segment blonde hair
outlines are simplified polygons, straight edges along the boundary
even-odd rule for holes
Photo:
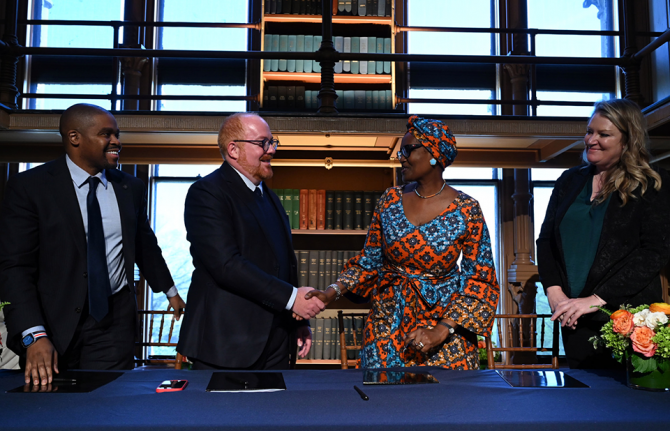
[[[229,116],[224,120],[219,131],[217,140],[220,151],[224,159],[227,157],[227,145],[230,141],[238,139],[244,139],[245,137],[246,128],[243,119],[246,117],[257,116],[256,114],[244,112],[245,113],[236,113]]]
[[[613,192],[618,192],[624,206],[630,198],[635,199],[634,191],[641,186],[641,196],[646,192],[650,178],[654,180],[654,190],[660,190],[662,183],[660,175],[649,166],[649,153],[647,149],[648,137],[645,119],[638,105],[627,99],[615,99],[613,100],[597,102],[592,117],[598,114],[607,119],[622,133],[622,151],[620,159],[607,173],[601,190],[593,203],[598,204],[604,202]],[[587,148],[583,154],[583,160],[590,165],[587,159]]]

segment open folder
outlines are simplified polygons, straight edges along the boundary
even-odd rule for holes
[[[212,392],[270,392],[286,390],[286,388],[282,373],[276,372],[269,372],[265,373],[257,372],[214,372],[205,391]]]

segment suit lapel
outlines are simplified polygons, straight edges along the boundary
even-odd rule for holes
[[[81,211],[74,188],[73,181],[70,172],[67,167],[65,155],[55,161],[48,172],[53,178],[44,186],[54,203],[53,207],[60,213],[65,220],[74,242],[78,250],[82,256],[86,256],[87,252],[87,243]]]
[[[238,202],[246,206],[253,215],[257,222],[266,239],[271,238],[272,234],[264,220],[265,214],[262,212],[254,194],[249,189],[240,176],[231,166],[224,162],[221,169],[224,173],[226,179],[230,186],[230,190],[236,195]],[[275,194],[270,191],[265,187],[266,192],[275,206],[275,210],[280,204]],[[284,226],[286,226],[283,216],[282,218]],[[280,256],[274,256],[279,260]]]

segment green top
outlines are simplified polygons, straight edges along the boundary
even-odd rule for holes
[[[570,293],[570,297],[577,298],[584,288],[588,274],[593,263],[597,252],[605,214],[611,195],[601,204],[595,205],[590,199],[592,192],[593,175],[591,175],[580,193],[569,208],[560,224],[560,231]]]

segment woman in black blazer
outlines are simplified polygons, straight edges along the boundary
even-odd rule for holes
[[[663,301],[660,272],[670,258],[670,179],[665,171],[649,165],[649,156],[646,146],[648,139],[644,117],[636,104],[626,99],[597,102],[585,134],[584,164],[566,171],[556,182],[537,243],[539,274],[553,313],[552,320],[560,321],[566,354],[571,368],[607,368],[617,366],[610,353],[602,348],[595,349],[589,338],[600,333],[600,329],[607,320],[607,315],[593,306],[604,306],[612,311],[624,304],[637,305]]]

